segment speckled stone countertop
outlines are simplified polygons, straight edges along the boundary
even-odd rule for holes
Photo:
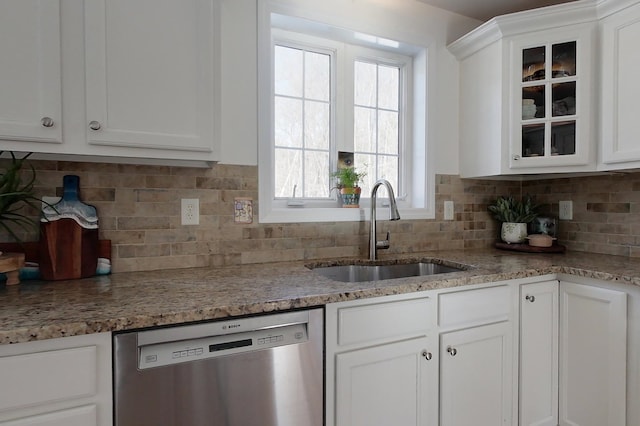
[[[484,250],[435,252],[407,255],[411,259],[437,259],[447,263],[471,265],[472,269],[447,274],[358,283],[337,282],[321,276],[306,267],[304,262],[262,264],[220,268],[201,268],[115,274],[78,280],[51,282],[32,281],[9,287],[0,286],[0,344],[5,344],[100,332],[132,329],[213,319],[233,316],[323,305],[327,303],[371,297],[453,287],[540,275],[560,273],[640,285],[640,259],[583,253],[547,254],[520,253],[488,249]]]

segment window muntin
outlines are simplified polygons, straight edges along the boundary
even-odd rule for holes
[[[398,65],[389,65],[369,60],[354,60],[354,158],[356,166],[366,169],[367,175],[362,185],[364,194],[369,194],[374,183],[381,178],[387,179],[398,194],[402,194],[404,189],[400,187],[400,167],[401,121],[403,112],[400,107],[403,93],[401,83],[402,67]]]
[[[300,198],[330,198],[330,172],[331,126],[331,76],[332,56],[328,53],[314,51],[309,48],[297,47],[283,43],[277,43],[274,47],[274,121],[275,177],[274,198],[286,198],[295,195]]]

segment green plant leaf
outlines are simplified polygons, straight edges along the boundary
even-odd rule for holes
[[[521,200],[517,200],[512,196],[498,197],[494,204],[492,204],[487,207],[488,211],[492,213],[493,217],[500,222],[528,223],[534,220],[538,215],[539,206],[535,204],[531,196],[527,195]]]
[[[17,158],[15,154],[10,151],[10,160],[8,165],[4,171],[0,174],[0,226],[17,241],[20,240],[11,225],[15,225],[22,229],[29,230],[36,226],[37,222],[21,211],[26,206],[30,207],[38,211],[40,204],[40,199],[34,195],[34,187],[36,179],[36,172],[33,166],[29,164],[29,176],[23,181],[23,168],[27,159],[32,153],[25,154],[22,158]],[[0,151],[1,158],[5,151]]]

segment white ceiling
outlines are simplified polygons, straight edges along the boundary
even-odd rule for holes
[[[557,4],[569,2],[574,0],[418,0],[426,3],[456,13],[483,21],[486,21],[495,16]]]

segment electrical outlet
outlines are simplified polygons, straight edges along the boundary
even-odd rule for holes
[[[573,218],[573,205],[572,201],[559,201],[559,219],[564,220],[572,220]]]
[[[453,220],[454,218],[454,202],[452,201],[444,201],[444,220]]]
[[[199,225],[199,199],[181,199],[181,225]]]

